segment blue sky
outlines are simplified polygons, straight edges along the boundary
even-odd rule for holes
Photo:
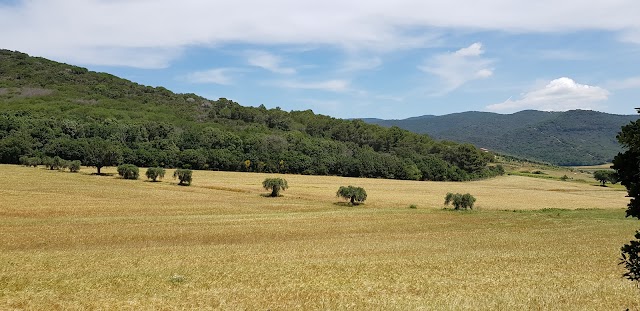
[[[194,93],[212,99],[224,97],[248,106],[280,107],[286,110],[307,110],[342,118],[364,117],[401,118],[430,114],[439,115],[473,110],[511,113],[526,109],[548,110],[589,109],[620,114],[633,114],[640,103],[640,2],[634,0],[582,1],[571,0],[557,1],[452,0],[444,1],[400,0],[341,1],[249,0],[223,1],[188,0],[0,0],[0,48],[20,51],[117,75],[142,84],[165,87],[175,92]]]

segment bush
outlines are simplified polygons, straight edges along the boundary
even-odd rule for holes
[[[124,178],[125,179],[138,179],[139,175],[139,169],[137,166],[130,164],[122,164],[117,167],[118,174]]]
[[[342,186],[337,190],[336,196],[341,197],[347,200],[350,200],[350,205],[357,205],[364,202],[366,200],[367,196],[366,192],[363,188],[359,187],[350,186],[346,187]]]
[[[278,197],[281,190],[285,190],[289,187],[287,182],[285,179],[279,178],[268,178],[264,180],[262,184],[264,188],[271,191],[270,197]]]
[[[177,169],[174,171],[173,178],[178,178],[179,180],[179,185],[188,186],[191,184],[192,180],[192,170],[188,169]]]
[[[70,172],[78,172],[81,168],[81,161],[79,160],[75,160],[73,161],[69,161],[68,166]]]
[[[457,194],[447,193],[444,204],[446,205],[453,204],[455,210],[464,209],[472,209],[475,202],[477,199],[468,193],[464,194],[455,193]]]
[[[411,209],[417,209],[417,205],[413,204],[412,204],[408,207]]]
[[[166,172],[164,168],[156,167],[154,168],[148,168],[145,174],[147,178],[153,180],[151,181],[156,182],[159,177],[161,179],[164,178],[165,172]]]
[[[565,181],[567,181],[569,178],[566,174],[564,175],[561,177],[560,176],[560,180]]]

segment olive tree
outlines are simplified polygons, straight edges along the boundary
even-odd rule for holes
[[[472,209],[476,199],[475,197],[468,193],[464,194],[456,193],[446,193],[445,200],[444,204],[447,205],[452,204],[455,210],[466,209]]]
[[[151,181],[156,182],[159,177],[161,179],[164,178],[165,172],[166,172],[164,168],[156,167],[154,168],[148,168],[145,174],[147,178],[153,180]]]
[[[609,182],[613,184],[615,184],[618,182],[616,174],[614,171],[606,170],[598,170],[593,173],[593,177],[600,182],[603,187],[604,187],[607,182]]]
[[[351,186],[342,186],[337,190],[336,196],[344,198],[344,199],[349,200],[351,205],[357,205],[364,202],[367,198],[367,194],[364,188]]]
[[[81,168],[81,161],[79,160],[75,160],[73,161],[69,161],[68,166],[70,172],[78,172]]]
[[[124,178],[125,179],[134,179],[132,180],[138,179],[139,175],[139,168],[136,166],[132,164],[122,164],[117,167],[118,174]]]
[[[178,178],[179,182],[179,185],[188,186],[191,184],[192,180],[192,170],[188,169],[176,169],[173,175],[173,179]]]
[[[271,194],[268,196],[273,197],[278,197],[280,194],[280,190],[284,191],[285,190],[289,187],[287,182],[285,179],[279,178],[267,178],[262,182],[263,187],[267,190],[271,190]]]
[[[640,119],[622,127],[621,132],[617,135],[617,139],[626,151],[619,153],[614,159],[612,167],[615,171],[621,184],[626,187],[630,201],[627,206],[626,216],[640,219],[640,167],[637,162],[640,157]],[[623,245],[621,249],[621,257],[620,264],[624,266],[627,271],[623,276],[632,281],[640,283],[640,229],[635,233],[635,240],[631,240],[628,244]]]

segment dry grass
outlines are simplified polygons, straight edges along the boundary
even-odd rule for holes
[[[440,183],[284,175],[291,187],[279,198],[262,198],[261,182],[267,175],[261,174],[196,171],[192,187],[181,187],[170,179],[157,183],[0,165],[0,310],[9,309],[159,309],[268,309],[457,310],[461,309],[600,310],[640,309],[640,290],[621,278],[622,268],[616,265],[620,246],[629,239],[640,222],[624,218],[625,192],[608,188],[514,176],[464,183]],[[448,192],[470,192],[478,198],[479,211],[459,212],[441,210],[444,195]],[[363,207],[345,207],[334,194],[339,185],[363,186],[370,196]],[[416,204],[419,209],[408,209],[409,204]]]

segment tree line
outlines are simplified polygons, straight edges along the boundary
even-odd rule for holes
[[[487,166],[494,156],[481,152],[475,146],[433,141],[427,136],[414,134],[397,128],[385,129],[360,122],[332,119],[324,128],[312,125],[302,130],[276,130],[249,128],[240,131],[225,128],[212,123],[181,126],[165,122],[143,121],[126,121],[109,118],[104,120],[83,120],[79,118],[38,116],[30,113],[4,113],[0,114],[0,162],[18,164],[21,157],[58,157],[69,160],[80,160],[84,165],[96,167],[99,174],[102,167],[127,163],[145,167],[171,167],[195,169],[324,175],[420,180],[460,181],[490,177],[503,173],[500,167]]]

